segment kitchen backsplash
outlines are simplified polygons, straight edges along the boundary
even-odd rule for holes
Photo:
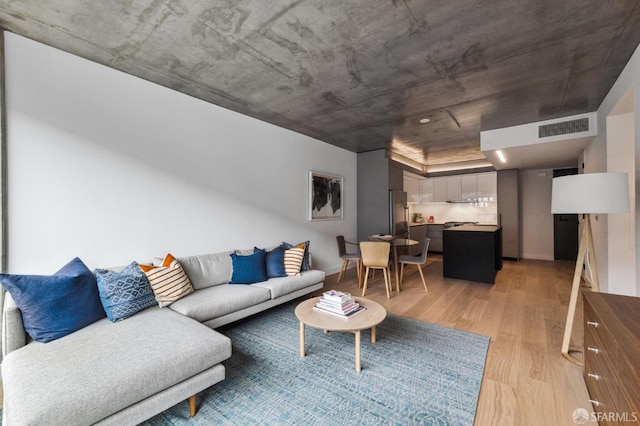
[[[434,216],[434,223],[441,223],[453,221],[463,221],[478,222],[479,224],[498,225],[497,201],[474,204],[475,203],[437,203],[415,204],[409,204],[409,219],[413,222],[414,213],[422,213],[423,221],[427,222],[430,216]]]

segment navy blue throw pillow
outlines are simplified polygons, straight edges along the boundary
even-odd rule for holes
[[[268,278],[266,272],[266,266],[265,261],[266,257],[266,253],[264,249],[260,249],[249,255],[239,255],[234,252],[230,255],[232,259],[233,271],[230,284],[249,284],[266,281]]]
[[[285,250],[283,246],[278,246],[270,251],[266,251],[266,258],[265,262],[266,266],[266,273],[268,278],[283,277],[287,276],[284,265],[284,254]],[[254,247],[254,251],[261,250]]]
[[[0,274],[0,282],[12,296],[21,312],[25,329],[30,336],[36,341],[44,343],[60,338],[84,327],[104,317],[105,313],[101,303],[94,275],[80,259],[76,257],[54,274],[49,276],[39,275],[24,275]]]

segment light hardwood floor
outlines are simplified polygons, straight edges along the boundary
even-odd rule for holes
[[[400,293],[393,292],[391,299],[387,299],[381,274],[377,273],[375,281],[369,283],[366,297],[381,303],[389,312],[485,335],[491,338],[479,400],[475,424],[479,426],[494,425],[574,425],[573,412],[580,407],[592,412],[580,367],[564,359],[560,352],[575,263],[531,260],[505,261],[494,285],[442,278],[442,256],[429,254],[428,262],[423,268],[429,291],[425,292],[415,266],[405,270],[405,279]],[[337,274],[327,276],[324,289],[337,289],[361,296],[354,269],[350,269],[345,279],[337,286]],[[581,308],[580,304],[574,328],[572,346],[582,346]]]

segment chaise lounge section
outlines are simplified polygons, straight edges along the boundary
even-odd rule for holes
[[[3,425],[32,425],[55,424],[66,425],[111,424],[115,425],[136,424],[192,396],[225,378],[225,370],[221,362],[231,356],[231,342],[227,337],[169,309],[149,308],[123,321],[114,323],[105,318],[62,338],[46,343],[32,342],[7,354],[3,361],[2,370],[4,394],[3,409]],[[8,294],[5,315],[15,327],[20,313]]]

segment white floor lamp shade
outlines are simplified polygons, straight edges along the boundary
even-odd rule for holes
[[[629,213],[629,199],[628,178],[626,173],[591,173],[565,176],[554,178],[552,184],[552,194],[551,213],[558,214],[586,214],[582,231],[574,275],[561,353],[566,358],[575,364],[582,365],[581,361],[572,356],[569,352],[581,352],[580,348],[570,348],[570,341],[580,287],[580,280],[583,266],[587,253],[592,273],[592,291],[600,291],[591,227],[591,214]]]
[[[570,213],[582,214],[629,213],[629,201],[628,178],[626,173],[591,173],[565,176],[554,178],[552,184],[552,200],[551,213],[572,214]]]

